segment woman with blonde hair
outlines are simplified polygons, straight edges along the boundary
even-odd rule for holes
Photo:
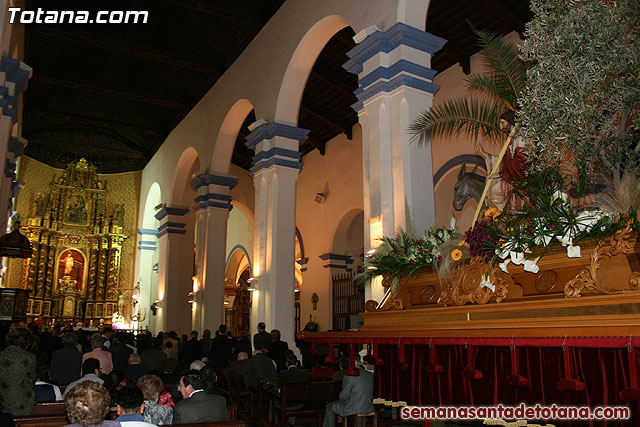
[[[169,407],[160,405],[158,403],[158,399],[164,388],[164,384],[161,378],[155,375],[144,375],[138,380],[137,385],[139,389],[143,392],[144,398],[144,421],[150,423],[160,425],[172,424],[173,414],[173,409]]]

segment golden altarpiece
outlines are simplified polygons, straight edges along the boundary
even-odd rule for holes
[[[33,249],[32,258],[22,261],[21,287],[30,291],[27,310],[27,315],[31,318],[39,317],[44,320],[56,320],[82,322],[84,326],[96,326],[101,323],[109,323],[113,315],[122,305],[122,289],[120,285],[120,272],[122,245],[127,236],[123,232],[124,208],[116,204],[111,213],[106,213],[106,200],[108,191],[105,181],[98,179],[96,168],[83,158],[68,165],[65,171],[51,181],[48,197],[43,195],[35,201],[35,216],[29,217],[21,231],[30,239]]]

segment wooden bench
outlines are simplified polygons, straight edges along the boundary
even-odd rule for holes
[[[263,397],[269,396],[271,400],[272,425],[276,425],[285,426],[289,417],[296,417],[296,423],[314,420],[317,422],[318,427],[321,427],[326,403],[338,399],[342,384],[339,382],[312,382],[304,384],[286,384],[281,387],[281,392],[279,396],[262,390]]]

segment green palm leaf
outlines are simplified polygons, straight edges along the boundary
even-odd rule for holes
[[[501,140],[504,136],[498,125],[500,114],[504,112],[503,104],[488,99],[458,98],[446,102],[421,113],[409,127],[409,131],[413,134],[413,138],[423,142],[433,137],[442,136],[448,136],[461,133],[467,133],[476,142],[480,136],[493,140]]]

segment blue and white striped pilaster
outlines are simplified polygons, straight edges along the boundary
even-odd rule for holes
[[[327,268],[342,270],[349,272],[353,271],[352,267],[354,260],[351,256],[347,255],[332,253],[326,253],[319,256],[324,262],[322,267]]]
[[[158,245],[157,243],[158,229],[145,229],[141,228],[136,230],[136,231],[139,236],[137,249],[140,251],[155,251]]]
[[[358,112],[363,109],[366,102],[381,93],[390,93],[401,87],[407,87],[434,94],[440,86],[431,83],[437,72],[430,68],[430,57],[445,44],[446,40],[411,26],[398,22],[386,31],[377,30],[367,36],[363,40],[347,53],[350,59],[342,66],[348,71],[359,76],[359,86],[354,92],[359,101],[351,106]]]
[[[155,214],[155,218],[161,222],[157,230],[157,237],[159,238],[165,235],[172,234],[186,234],[186,228],[185,230],[186,223],[181,218],[189,212],[189,208],[180,206],[164,206]]]
[[[204,171],[199,171],[190,183],[191,187],[197,192],[194,209],[196,211],[210,207],[231,210],[233,207],[231,203],[232,198],[229,193],[238,183],[238,178],[229,175],[208,173]]]
[[[253,165],[250,169],[253,175],[262,170],[277,166],[290,168],[300,170],[302,167],[301,157],[302,153],[298,151],[299,145],[307,139],[309,130],[304,129],[276,122],[268,122],[258,126],[246,137],[246,146],[254,150]]]
[[[27,89],[27,83],[32,74],[32,69],[20,60],[3,55],[0,59],[0,107],[3,116],[9,116],[14,124],[18,119],[17,113],[18,107],[19,94]]]

